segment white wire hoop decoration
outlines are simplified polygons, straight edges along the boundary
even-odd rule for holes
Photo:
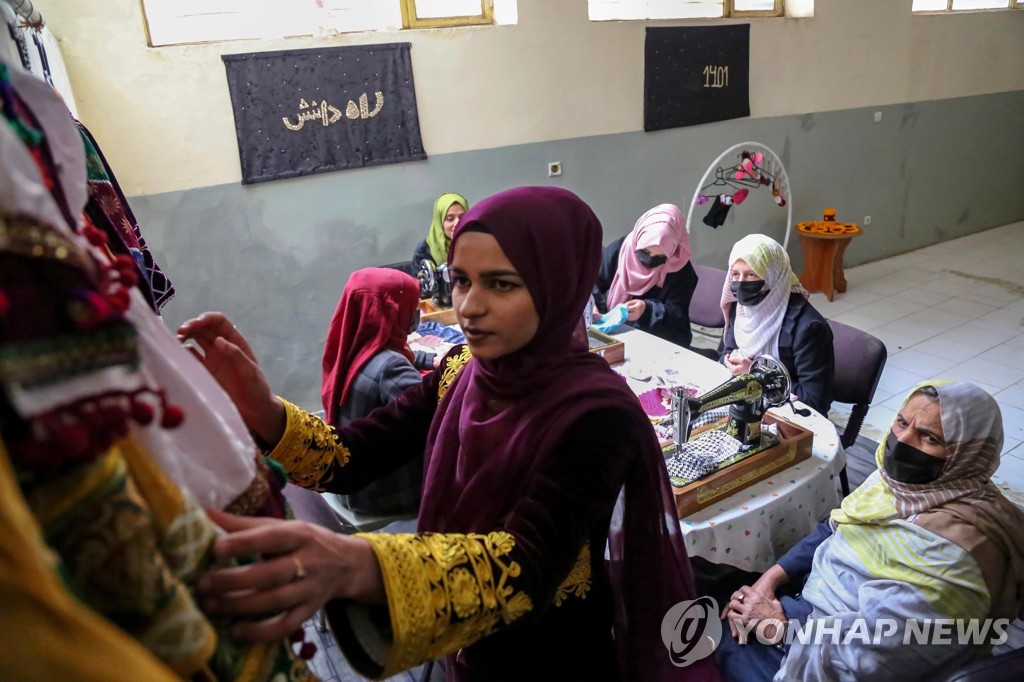
[[[702,193],[708,186],[711,179],[719,168],[724,168],[730,173],[738,165],[735,158],[742,152],[748,152],[752,153],[761,152],[764,157],[763,165],[777,179],[776,188],[785,200],[787,209],[786,230],[782,247],[787,249],[793,222],[792,196],[790,184],[787,172],[779,156],[768,146],[758,142],[748,141],[731,146],[720,154],[710,165],[705,172],[692,197],[687,213],[686,226],[688,234],[691,230],[694,210]]]

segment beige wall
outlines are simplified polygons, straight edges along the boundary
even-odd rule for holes
[[[257,41],[156,48],[147,48],[139,0],[35,0],[61,44],[82,119],[95,132],[128,195],[143,195],[240,181],[240,172],[231,107],[220,55],[226,53],[396,41],[411,41],[423,142],[429,155],[642,129],[644,22],[589,23],[586,0],[518,0],[519,24],[511,26],[357,34],[329,38]],[[945,98],[1024,89],[1020,56],[1024,41],[1024,11],[975,13],[953,16],[911,16],[909,0],[815,0],[815,18],[751,21],[751,113],[754,118]]]

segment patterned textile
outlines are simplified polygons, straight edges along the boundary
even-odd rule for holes
[[[12,74],[9,80],[0,79],[5,118],[0,119],[0,307],[0,437],[18,485],[48,546],[46,562],[61,574],[66,589],[106,625],[131,638],[180,677],[201,680],[308,680],[309,672],[285,641],[252,646],[233,641],[228,634],[232,621],[208,619],[194,602],[192,593],[198,574],[215,560],[210,547],[217,534],[202,506],[222,506],[251,493],[263,509],[273,495],[257,463],[255,447],[222,389],[208,390],[214,380],[178,344],[134,289],[134,263],[111,255],[101,232],[80,215],[86,200],[86,167],[81,136],[52,89],[28,75]],[[52,593],[29,610],[29,617],[43,619],[60,596]],[[12,604],[22,587],[0,581],[0,604]],[[119,639],[110,629],[107,640]]]
[[[532,600],[515,584],[521,567],[506,557],[516,545],[513,536],[502,531],[484,535],[472,534],[465,535],[451,534],[414,535],[361,534],[357,536],[370,542],[380,563],[388,598],[388,605],[395,640],[408,643],[400,651],[409,657],[391,656],[381,677],[387,677],[417,664],[469,645],[495,630],[499,623],[507,625],[533,609]]]
[[[174,286],[156,262],[143,237],[137,221],[109,165],[92,135],[80,121],[76,121],[85,144],[89,179],[89,202],[87,209],[93,217],[104,217],[109,228],[116,233],[143,271],[154,309],[157,313],[175,294]]]
[[[948,644],[927,644],[904,638],[908,620],[927,627],[922,621],[931,620],[937,629],[939,619],[969,620],[987,618],[992,600],[979,565],[966,550],[934,533],[901,519],[881,525],[844,524],[816,550],[812,570],[802,592],[802,598],[813,607],[804,627],[836,634],[806,643],[795,640],[774,679],[778,681],[839,679],[844,680],[904,680],[940,679],[939,670],[953,670],[986,648],[959,642],[955,633]],[[888,621],[898,624],[896,633],[873,640],[873,636]]]
[[[723,431],[715,429],[703,434],[684,444],[674,456],[665,461],[670,476],[681,479],[686,482],[695,481],[712,473],[738,452],[741,445],[739,441],[729,436]]]

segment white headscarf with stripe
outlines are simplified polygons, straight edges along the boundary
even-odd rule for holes
[[[791,292],[796,291],[807,294],[791,268],[789,256],[780,244],[769,237],[759,234],[750,234],[734,244],[729,259],[730,270],[737,260],[742,260],[764,281],[769,293],[757,306],[746,306],[737,303],[734,334],[739,352],[750,360],[766,353],[778,359],[779,355],[778,340]],[[727,277],[722,291],[721,304],[728,326],[730,305],[737,300],[731,289],[731,280]]]

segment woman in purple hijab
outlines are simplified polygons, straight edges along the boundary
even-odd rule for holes
[[[216,612],[264,617],[238,626],[238,634],[259,640],[291,631],[325,605],[339,645],[357,670],[373,677],[388,675],[445,655],[447,679],[695,679],[718,679],[712,662],[706,659],[683,669],[674,665],[662,637],[662,620],[673,604],[696,597],[656,436],[628,385],[574,336],[598,269],[602,238],[599,220],[580,198],[563,189],[534,187],[503,191],[472,207],[455,232],[449,256],[454,308],[469,345],[452,349],[436,371],[388,405],[338,431],[270,393],[245,341],[221,314],[207,314],[182,326],[181,336],[195,339],[205,351],[205,363],[233,398],[250,427],[272,447],[269,456],[284,466],[293,482],[315,490],[350,493],[415,457],[424,456],[424,487],[417,534],[344,536],[298,522],[251,521],[215,512],[214,519],[230,533],[215,545],[219,556],[259,555],[262,560],[246,567],[208,572],[201,580],[205,606]]]

